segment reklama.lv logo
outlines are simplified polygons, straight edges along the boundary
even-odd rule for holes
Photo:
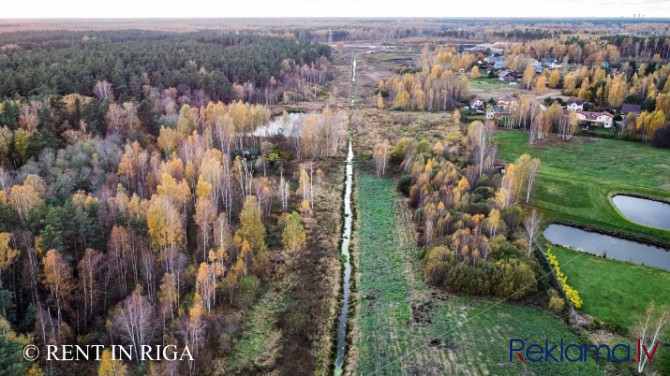
[[[510,339],[509,350],[509,361],[512,363],[514,352],[523,363],[527,361],[534,362],[547,361],[563,362],[564,359],[570,362],[585,362],[588,358],[588,350],[593,349],[592,354],[595,354],[595,362],[599,361],[601,355],[604,357],[600,350],[606,350],[607,354],[607,363],[612,361],[619,362],[629,361],[632,362],[640,362],[643,355],[651,362],[658,346],[657,340],[650,354],[645,345],[641,344],[639,339],[637,343],[637,357],[631,358],[631,345],[617,344],[611,348],[607,345],[593,345],[569,344],[565,347],[562,338],[560,343],[550,347],[548,339],[545,340],[544,348],[541,344],[531,344],[526,348],[525,343],[522,339]],[[625,357],[621,357],[623,352],[625,352]],[[525,350],[525,357],[521,354]]]

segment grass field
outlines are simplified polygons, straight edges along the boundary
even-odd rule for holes
[[[609,325],[616,324],[629,328],[636,323],[636,316],[644,312],[649,303],[653,300],[659,305],[670,304],[670,273],[659,269],[597,257],[592,255],[554,246],[551,251],[558,259],[562,270],[568,277],[568,284],[578,290],[584,303],[582,309],[585,313],[595,316]]]
[[[288,305],[288,290],[294,286],[296,282],[295,276],[287,275],[284,279],[273,284],[264,292],[259,300],[252,308],[245,312],[239,333],[232,346],[233,350],[227,365],[226,374],[242,375],[253,373],[267,372],[276,366],[277,357],[280,346],[281,332],[276,325],[279,313],[283,311]]]
[[[559,220],[562,222],[601,228],[670,244],[670,231],[656,229],[632,223],[618,213],[611,202],[610,196],[615,193],[634,193],[639,195],[670,198],[670,152],[653,148],[646,144],[616,140],[596,139],[577,137],[566,143],[559,140],[552,134],[548,145],[534,146],[528,144],[528,132],[500,131],[495,136],[500,158],[512,162],[525,152],[542,160],[533,205],[543,209],[547,222]]]
[[[482,77],[475,79],[469,79],[469,88],[474,89],[500,88],[515,88],[507,82],[501,81],[497,76],[492,78],[486,77]]]
[[[523,339],[527,343],[561,342],[579,343],[578,337],[557,317],[536,307],[504,303],[498,304],[490,300],[451,296],[430,288],[422,281],[410,216],[394,193],[391,182],[386,179],[378,179],[362,172],[358,181],[358,237],[354,254],[359,263],[358,288],[358,317],[354,322],[354,344],[350,356],[354,361],[349,363],[347,374],[364,375],[505,375],[535,374],[540,375],[599,375],[602,371],[593,361],[570,363],[541,362],[533,363],[509,362],[509,341],[513,338]]]

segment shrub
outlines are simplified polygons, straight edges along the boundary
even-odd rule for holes
[[[409,196],[410,190],[413,183],[413,179],[411,175],[402,175],[398,181],[397,186],[397,190],[403,194],[405,196]]]
[[[502,297],[509,297],[513,299],[519,299],[527,294],[536,290],[537,286],[537,282],[535,274],[529,264],[516,259],[509,260],[500,260],[495,263],[494,281],[495,291],[495,295]]]
[[[414,139],[405,137],[400,139],[395,146],[391,149],[390,154],[390,162],[394,164],[400,164],[404,160],[407,149],[409,147],[414,143]]]
[[[668,125],[657,129],[653,136],[652,146],[659,148],[670,148],[670,125]]]
[[[564,310],[565,304],[564,300],[562,298],[558,297],[551,297],[549,301],[549,309],[556,313],[560,313]]]
[[[567,284],[567,278],[560,269],[559,263],[556,257],[551,253],[551,249],[548,249],[546,254],[549,261],[552,266],[559,281],[567,297],[576,308],[580,309],[583,303],[579,295],[578,291],[573,288]]]
[[[444,280],[448,272],[449,262],[452,258],[453,253],[447,247],[439,246],[431,249],[428,253],[425,262],[424,272],[427,284],[440,285],[444,283]]]
[[[564,310],[565,306],[565,300],[560,296],[556,290],[552,288],[551,290],[550,288],[550,297],[548,306],[550,310],[551,310],[556,313],[560,313]]]

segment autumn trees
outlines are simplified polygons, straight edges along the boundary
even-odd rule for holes
[[[422,142],[402,147],[414,149],[417,153],[408,153],[402,163],[410,165],[412,184],[408,193],[410,204],[416,210],[414,215],[421,236],[420,242],[426,245],[428,250],[424,259],[424,272],[429,283],[443,286],[452,291],[478,295],[491,295],[518,299],[536,290],[539,276],[535,259],[526,252],[527,242],[511,241],[520,237],[522,233],[522,211],[517,203],[530,199],[539,163],[538,159],[532,160],[526,155],[515,164],[510,164],[502,177],[490,167],[495,159],[495,154],[489,142],[489,128],[480,122],[473,122],[468,127],[467,136],[456,134],[439,141],[431,148],[423,146]],[[471,162],[459,167],[451,159],[462,158]],[[447,149],[451,150],[447,161]]]
[[[468,91],[468,78],[464,75],[456,75],[453,70],[457,70],[462,67],[469,68],[474,61],[474,56],[467,53],[461,55],[452,47],[439,47],[432,51],[426,51],[422,65],[422,70],[416,73],[405,73],[383,81],[378,84],[378,89],[384,90],[393,101],[393,107],[404,110],[423,111],[443,111],[450,110],[456,107],[456,103],[467,97]]]
[[[296,254],[300,249],[306,245],[306,234],[302,225],[300,215],[295,211],[285,217],[285,225],[282,237],[282,242],[286,251],[290,254]]]
[[[390,145],[388,140],[384,140],[384,141],[375,145],[373,153],[373,159],[377,176],[383,176],[385,172],[389,156],[390,149]]]

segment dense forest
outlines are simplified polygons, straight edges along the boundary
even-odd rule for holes
[[[153,374],[207,374],[224,370],[242,310],[251,306],[261,290],[305,248],[331,239],[314,225],[315,217],[334,230],[337,219],[321,219],[321,199],[329,194],[327,175],[338,173],[318,161],[339,154],[346,139],[346,119],[341,111],[326,107],[320,112],[292,117],[285,112],[275,120],[286,133],[256,132],[271,121],[271,103],[305,97],[300,93],[286,93],[303,85],[308,96],[329,79],[329,47],[288,38],[224,35],[213,33],[177,34],[131,31],[114,33],[29,33],[0,35],[5,46],[0,59],[5,100],[0,106],[0,293],[1,326],[10,333],[8,351],[31,340],[40,347],[50,344],[117,344],[139,346],[143,344],[188,346],[195,360],[181,363],[123,364],[106,353],[100,365],[121,376],[136,371]],[[289,314],[311,314],[311,324],[304,327],[285,323],[284,335],[299,337],[292,351],[307,347],[325,353],[314,340],[328,334],[325,287]],[[96,373],[97,364],[49,364],[44,371],[51,375]],[[316,354],[295,355],[296,363],[281,364],[290,374],[292,367],[315,369]],[[31,365],[19,363],[11,375],[26,372]],[[39,375],[38,364],[31,369]]]
[[[63,32],[0,33],[0,97],[26,97],[77,93],[92,96],[95,82],[105,80],[111,83],[119,100],[145,99],[147,86],[163,89],[171,87],[179,88],[180,93],[200,92],[214,100],[247,99],[257,101],[274,94],[279,81],[293,69],[322,69],[330,53],[330,47],[297,39],[203,32],[178,34],[142,31],[98,32]],[[245,98],[239,98],[233,85],[245,85]]]

